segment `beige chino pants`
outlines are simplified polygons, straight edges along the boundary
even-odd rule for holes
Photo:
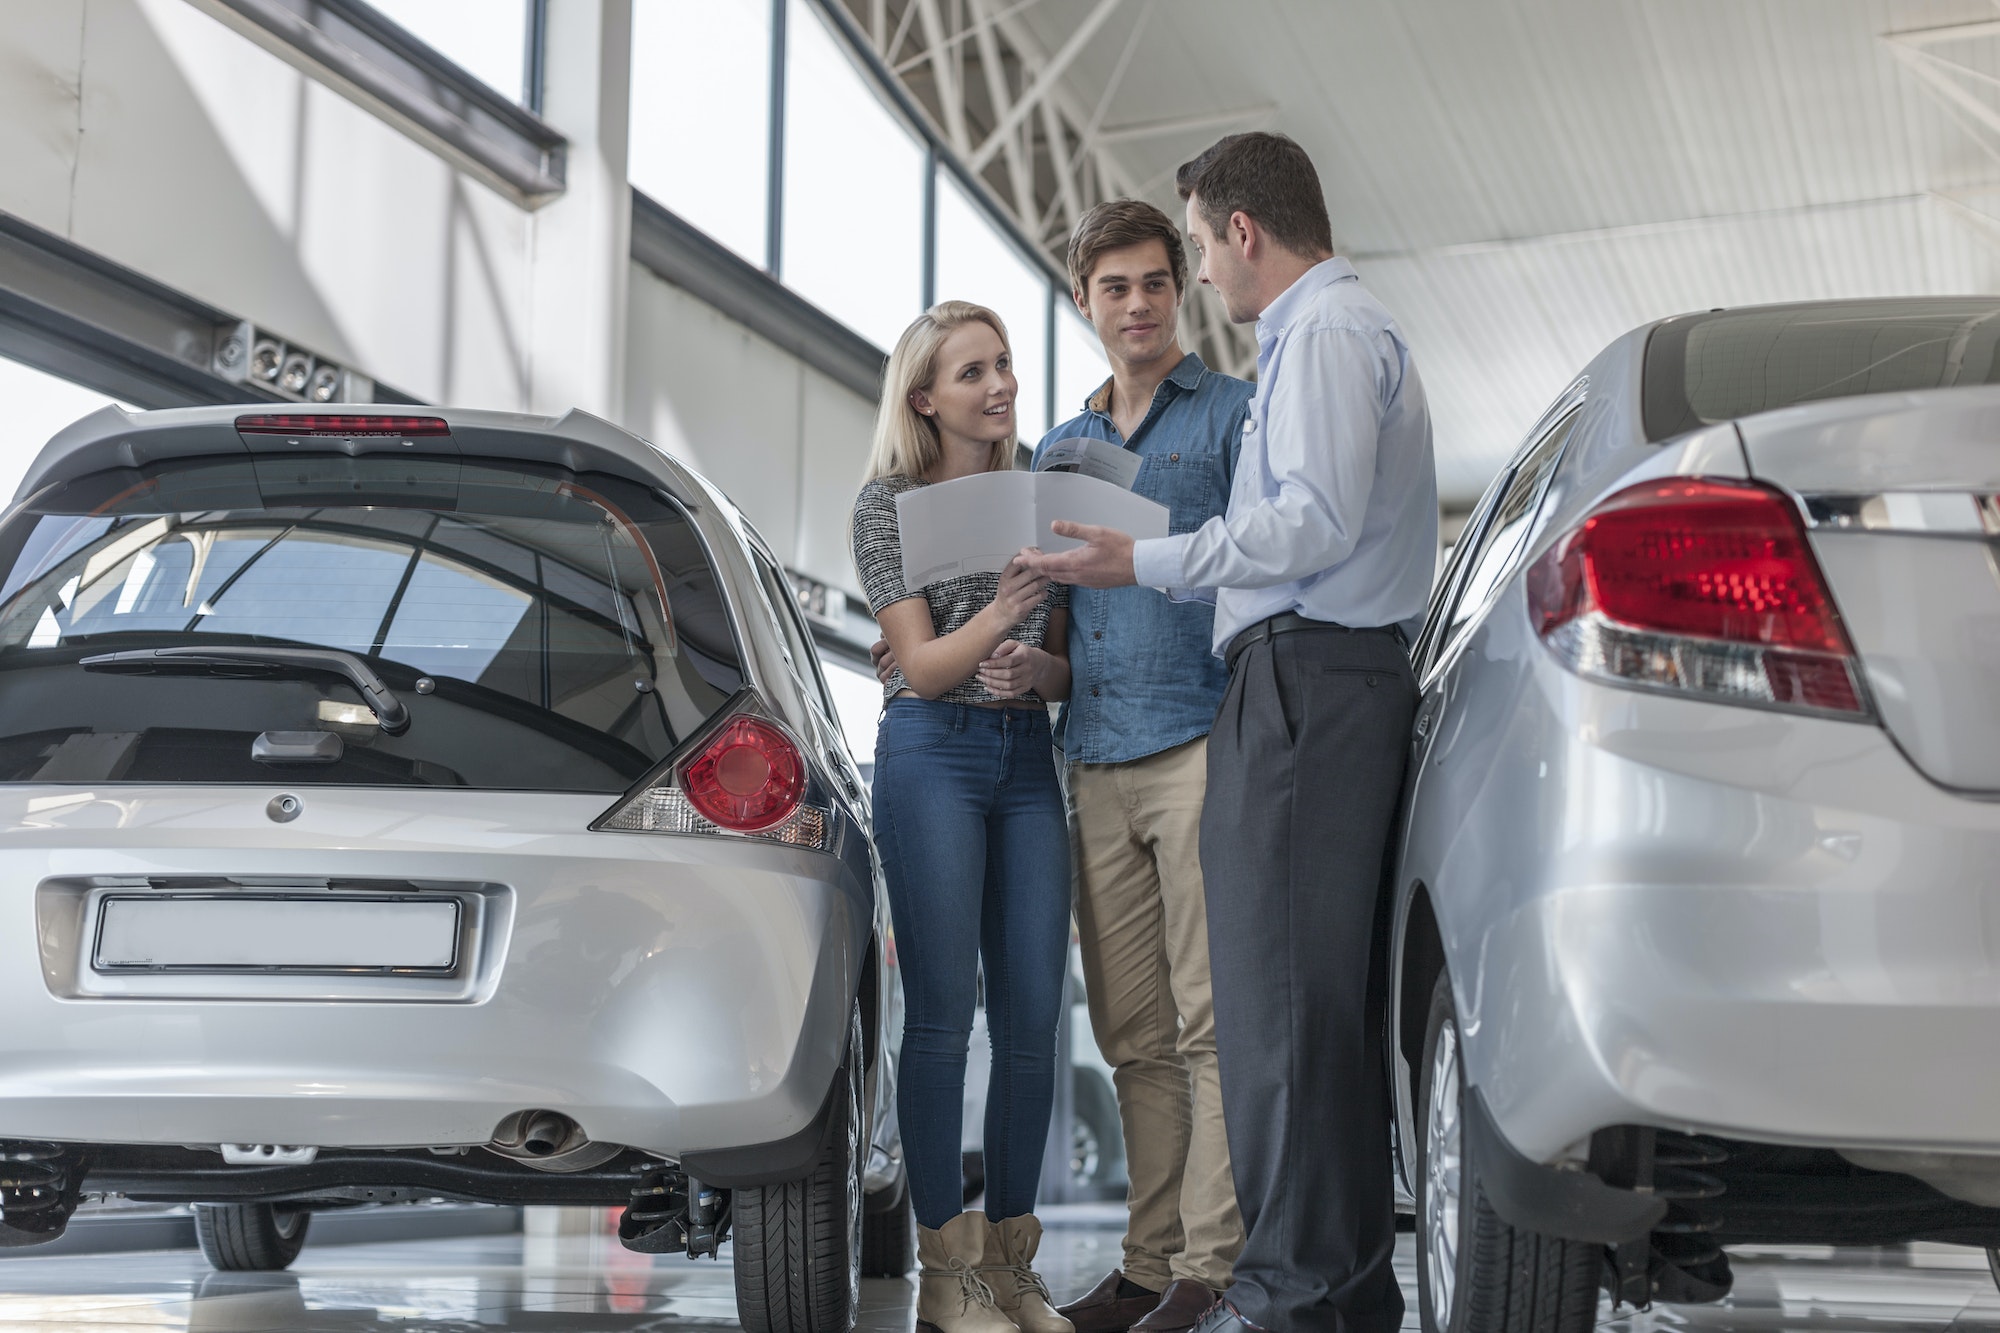
[[[1195,1279],[1218,1291],[1226,1289],[1244,1238],[1230,1170],[1217,1069],[1203,881],[1199,858],[1199,825],[1206,785],[1206,740],[1201,739],[1126,764],[1070,764],[1067,786],[1078,871],[1077,914],[1087,1000],[1097,1045],[1114,1072],[1130,1180],[1123,1271],[1134,1282],[1158,1290],[1174,1279]]]

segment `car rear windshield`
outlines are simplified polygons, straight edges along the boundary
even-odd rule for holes
[[[742,683],[735,636],[716,573],[683,511],[648,488],[619,478],[504,463],[414,457],[270,456],[100,473],[42,492],[0,527],[0,781],[399,785],[616,793],[625,789],[723,706]],[[393,735],[347,671],[254,649],[338,650],[372,670],[409,715]],[[145,650],[235,648],[225,659],[136,667],[130,657]]]
[[[1646,350],[1643,383],[1643,419],[1648,438],[1658,442],[1702,426],[1793,405],[1838,398],[2000,382],[2000,301],[1945,298],[1828,303],[1716,312],[1665,323],[1653,333]]]

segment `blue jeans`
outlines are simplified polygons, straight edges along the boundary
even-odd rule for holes
[[[1069,842],[1046,713],[1040,709],[979,707],[902,697],[888,701],[879,727],[874,780],[874,826],[889,893],[905,1000],[905,1026],[899,1073],[898,1110],[916,1219],[923,1227],[938,1229],[962,1210],[960,1135],[968,1046],[983,961],[992,1058],[984,1141],[987,1212],[995,1221],[1033,1212],[1052,1108],[1058,1024],[1067,965],[1071,902]]]

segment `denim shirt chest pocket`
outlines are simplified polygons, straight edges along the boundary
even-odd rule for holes
[[[1223,483],[1222,455],[1218,450],[1182,450],[1144,455],[1133,490],[1168,507],[1170,513],[1169,534],[1193,532],[1218,510],[1218,502],[1226,504],[1227,493]]]

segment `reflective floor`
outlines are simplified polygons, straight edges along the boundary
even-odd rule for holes
[[[197,1254],[186,1252],[0,1259],[0,1333],[67,1332],[84,1328],[316,1333],[323,1330],[469,1331],[487,1328],[561,1330],[565,1333],[734,1326],[730,1264],[633,1255],[593,1231],[601,1216],[573,1213],[532,1218],[529,1234],[369,1245],[309,1246],[291,1273],[275,1275],[212,1274]],[[1975,1327],[2000,1329],[2000,1298],[1979,1251],[1922,1245],[1889,1252],[1804,1249],[1739,1254],[1735,1295],[1723,1305],[1603,1314],[1602,1326],[1617,1333],[1729,1330],[1843,1329],[1871,1333]],[[1057,1210],[1044,1250],[1044,1270],[1060,1299],[1083,1290],[1116,1261],[1119,1234],[1110,1209]],[[873,1281],[864,1285],[862,1328],[873,1333],[900,1333],[911,1328],[914,1286],[911,1282]],[[1407,1293],[1415,1277],[1409,1238],[1403,1236],[1397,1265]]]

